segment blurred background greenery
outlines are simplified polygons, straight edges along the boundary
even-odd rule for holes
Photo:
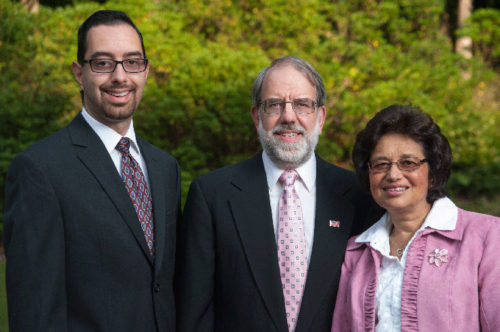
[[[454,161],[449,188],[453,199],[463,208],[500,215],[500,0],[234,0],[114,0],[93,2],[78,0],[1,0],[0,6],[0,204],[3,212],[5,175],[12,157],[30,145],[67,124],[81,109],[79,90],[72,76],[71,64],[76,58],[76,32],[83,20],[98,9],[116,9],[126,11],[142,31],[151,69],[143,99],[135,118],[136,131],[151,142],[174,155],[181,164],[184,198],[191,180],[207,171],[248,158],[260,149],[250,116],[252,83],[258,72],[275,58],[287,55],[297,55],[311,62],[323,77],[327,90],[327,120],[318,148],[319,154],[332,163],[351,169],[350,154],[355,135],[377,111],[393,103],[412,103],[429,112],[439,124],[452,145]],[[4,315],[0,310],[0,325]]]

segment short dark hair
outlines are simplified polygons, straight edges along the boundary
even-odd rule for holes
[[[121,11],[109,10],[102,10],[95,12],[85,20],[79,28],[78,33],[78,41],[77,60],[81,65],[84,59],[87,47],[87,39],[88,31],[93,27],[101,25],[108,25],[127,24],[134,28],[138,34],[140,39],[143,53],[143,56],[146,57],[142,34],[127,14]]]
[[[431,204],[438,199],[447,195],[446,185],[451,172],[452,152],[448,141],[441,131],[439,127],[428,114],[422,111],[419,107],[410,105],[399,105],[395,104],[384,109],[379,112],[367,123],[366,128],[358,133],[352,155],[352,158],[357,177],[361,185],[365,190],[369,190],[369,175],[368,162],[372,153],[381,137],[390,133],[397,133],[408,137],[420,144],[423,148],[424,154],[429,166],[429,187],[426,199]]]
[[[252,98],[253,106],[259,106],[261,99],[261,94],[262,86],[266,76],[270,69],[277,67],[288,65],[292,66],[297,70],[303,73],[310,83],[315,87],[316,93],[316,100],[317,106],[324,106],[326,96],[326,92],[324,84],[320,75],[309,62],[296,56],[286,56],[274,60],[269,67],[264,68],[255,79],[252,90]]]

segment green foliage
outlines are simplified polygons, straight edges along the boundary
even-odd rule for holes
[[[484,8],[486,9],[479,9],[470,16],[465,26],[456,33],[460,36],[470,36],[474,43],[474,50],[483,57],[486,62],[494,66],[500,67],[500,9]]]
[[[355,135],[377,111],[393,103],[412,103],[429,112],[440,125],[452,144],[455,162],[451,188],[456,192],[490,192],[500,190],[500,181],[490,181],[498,171],[500,148],[497,76],[478,58],[467,60],[453,53],[452,42],[443,28],[446,0],[396,1],[354,0],[220,0],[202,1],[192,0],[162,1],[136,0],[109,0],[105,8],[124,10],[130,15],[142,31],[151,68],[145,94],[135,118],[136,131],[154,144],[172,153],[181,163],[184,196],[192,179],[212,169],[248,158],[260,149],[250,115],[252,83],[257,74],[275,58],[286,55],[297,55],[311,62],[323,77],[327,90],[327,119],[317,151],[330,161],[350,168],[350,155]],[[29,145],[68,123],[81,107],[79,89],[72,76],[71,64],[76,58],[76,34],[79,24],[94,11],[103,7],[97,3],[77,0],[71,6],[55,8],[42,6],[39,13],[29,14],[15,1],[0,2],[0,116],[4,119],[0,125],[0,187],[4,185],[4,176],[11,158]],[[497,54],[499,24],[497,11],[476,11],[469,32],[475,41],[489,46],[491,55]]]
[[[489,214],[500,217],[500,206],[498,203],[500,200],[500,193],[494,192],[488,195],[484,195],[471,197],[456,196],[452,195],[451,197],[458,207],[468,210],[477,212]]]
[[[13,156],[34,142],[50,134],[67,123],[77,106],[74,101],[75,89],[70,70],[71,58],[65,56],[64,48],[71,48],[74,43],[72,31],[78,27],[65,12],[58,21],[55,17],[58,13],[44,8],[36,15],[28,14],[20,4],[4,0],[0,5],[0,69],[2,73],[0,77],[0,116],[3,120],[0,124],[0,187],[4,188],[5,174]],[[0,194],[0,207],[3,211],[4,189]]]
[[[470,165],[458,163],[454,165],[454,171],[456,174],[449,183],[449,188],[456,194],[462,197],[471,198],[480,196],[485,194],[498,192],[498,185],[500,182],[500,162],[492,162],[469,168]]]

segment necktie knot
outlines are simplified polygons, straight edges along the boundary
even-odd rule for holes
[[[130,139],[126,137],[122,137],[116,147],[121,153],[125,154],[129,154],[130,144]]]
[[[289,187],[294,185],[294,183],[298,176],[298,174],[296,170],[287,170],[283,172],[280,177],[279,180],[283,185]]]

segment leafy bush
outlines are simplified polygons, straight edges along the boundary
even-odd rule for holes
[[[500,162],[493,162],[488,164],[483,164],[476,166],[470,167],[470,165],[459,164],[455,164],[453,168],[454,174],[449,184],[449,189],[453,191],[456,194],[466,198],[472,198],[481,196],[485,193],[498,193],[500,181]]]
[[[500,9],[484,8],[476,11],[469,17],[465,26],[456,33],[460,36],[470,36],[474,43],[474,51],[483,57],[486,62],[496,67],[500,67]]]

